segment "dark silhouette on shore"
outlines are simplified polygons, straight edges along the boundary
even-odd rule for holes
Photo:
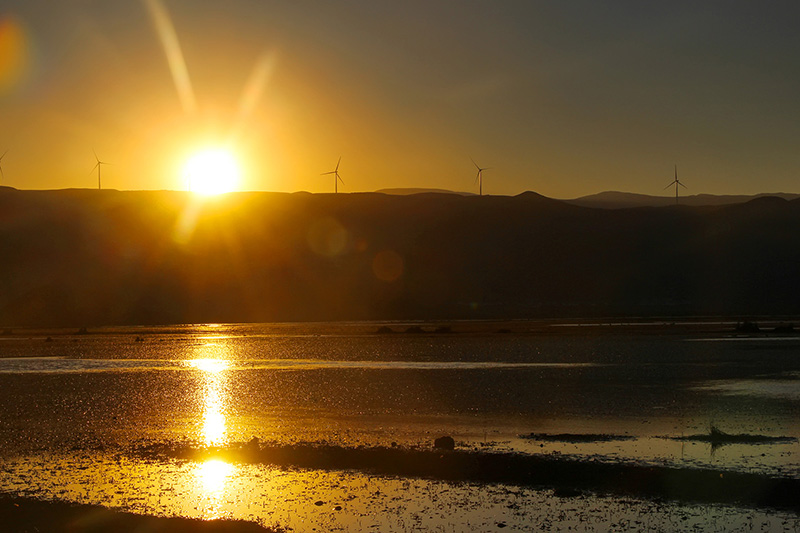
[[[542,317],[799,314],[800,301],[800,201],[766,197],[741,204],[719,207],[678,206],[612,210],[580,207],[528,192],[514,197],[437,194],[394,196],[374,193],[330,195],[263,193],[233,193],[200,206],[195,223],[187,229],[185,219],[196,197],[184,192],[103,190],[21,191],[0,188],[0,326],[61,325],[77,327],[110,324],[297,321],[371,319],[537,318]],[[391,252],[389,263],[377,261],[386,250]]]

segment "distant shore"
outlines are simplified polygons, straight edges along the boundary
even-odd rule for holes
[[[271,336],[316,335],[392,335],[405,336],[494,335],[553,336],[576,335],[724,335],[783,336],[790,334],[800,334],[800,316],[781,315],[769,316],[748,316],[648,317],[623,317],[486,320],[431,320],[292,322],[148,325],[133,326],[125,325],[111,325],[91,327],[59,327],[25,326],[0,328],[0,337],[32,339],[40,337],[53,340],[71,337],[90,338],[96,336],[119,336],[132,335],[140,342],[146,341],[148,336],[181,335],[200,333],[217,333],[234,326],[239,334],[267,334]]]

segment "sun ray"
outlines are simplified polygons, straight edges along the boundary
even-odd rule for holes
[[[196,101],[186,64],[175,29],[168,11],[161,0],[143,0],[151,17],[160,41],[164,50],[178,95],[184,110],[188,115],[196,110]]]
[[[259,101],[273,71],[276,61],[276,55],[274,51],[265,51],[260,58],[255,64],[243,89],[239,102],[239,106],[237,120],[237,126],[234,131],[234,135],[239,131],[252,114]]]

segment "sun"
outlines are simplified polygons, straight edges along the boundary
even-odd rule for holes
[[[237,159],[229,150],[218,148],[201,150],[193,154],[186,162],[183,169],[184,178],[187,189],[197,194],[208,196],[231,192],[239,190],[241,174]]]

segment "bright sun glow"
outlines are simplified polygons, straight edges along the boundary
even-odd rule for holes
[[[196,503],[196,507],[201,513],[203,520],[215,520],[225,516],[223,509],[225,502],[231,503],[229,495],[226,496],[228,480],[235,472],[235,466],[218,459],[211,459],[200,464],[197,470],[197,485],[201,490],[201,497]]]
[[[230,151],[223,149],[208,149],[196,153],[188,159],[183,170],[186,187],[191,191],[198,194],[209,196],[238,190],[240,182],[240,170],[237,160]]]
[[[220,359],[194,359],[188,361],[189,366],[201,370],[212,373],[216,373],[226,369],[230,366],[229,361]]]
[[[233,471],[233,465],[217,459],[212,459],[200,464],[199,473],[200,480],[205,491],[212,493],[217,493],[223,490],[227,479]]]

